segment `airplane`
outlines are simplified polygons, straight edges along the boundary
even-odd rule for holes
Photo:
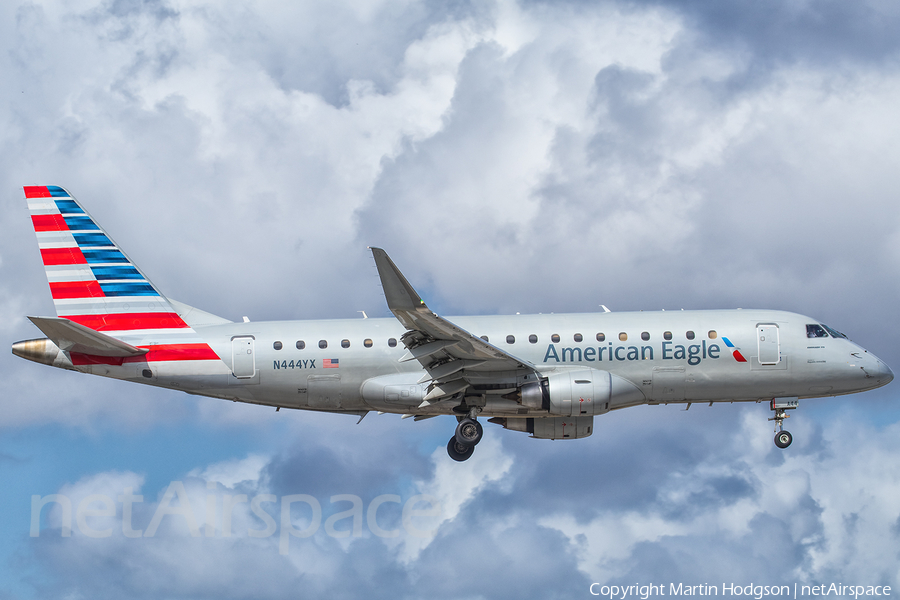
[[[12,354],[44,365],[229,400],[275,407],[353,414],[361,421],[370,411],[399,414],[417,421],[443,415],[456,416],[457,426],[446,447],[453,461],[467,461],[484,434],[480,419],[541,439],[579,439],[592,435],[594,417],[632,406],[728,402],[768,402],[775,425],[775,445],[787,449],[793,437],[782,425],[802,399],[843,395],[878,388],[893,380],[893,371],[881,360],[819,320],[789,312],[751,309],[639,312],[577,314],[441,317],[431,310],[383,249],[370,247],[392,318],[258,322],[233,322],[169,298],[159,290],[65,188],[56,186],[25,186],[25,194],[57,314],[53,317],[28,317],[46,337],[13,343]]]

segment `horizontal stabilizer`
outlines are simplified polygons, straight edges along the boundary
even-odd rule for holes
[[[105,357],[129,357],[147,354],[149,350],[137,348],[119,340],[64,318],[52,317],[28,317],[39,329],[63,351]]]

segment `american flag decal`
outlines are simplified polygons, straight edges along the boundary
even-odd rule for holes
[[[323,368],[339,368],[339,359],[323,359],[322,364]]]

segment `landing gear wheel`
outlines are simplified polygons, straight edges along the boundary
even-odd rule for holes
[[[785,430],[782,430],[775,435],[774,441],[777,447],[782,449],[786,448],[791,445],[792,441],[792,436],[790,432]]]
[[[456,436],[450,438],[447,447],[448,455],[454,460],[461,463],[471,457],[474,451],[474,447],[457,443]]]
[[[477,420],[470,418],[466,418],[458,423],[454,438],[457,443],[461,445],[473,447],[481,441],[483,433],[483,429],[481,425]]]

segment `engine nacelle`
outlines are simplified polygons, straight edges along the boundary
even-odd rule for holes
[[[642,392],[627,380],[605,371],[590,368],[559,371],[550,373],[538,381],[523,385],[521,389],[522,405],[529,408],[547,410],[550,414],[576,417],[598,415],[607,412],[612,408],[643,403],[645,398]]]
[[[416,373],[400,373],[371,378],[365,381],[360,388],[360,393],[365,402],[373,407],[418,406],[422,401],[427,390],[427,385],[415,382]]]
[[[494,417],[489,422],[499,424],[506,429],[531,433],[533,438],[544,439],[576,439],[591,436],[593,427],[593,416],[579,416],[575,417],[518,418]]]

